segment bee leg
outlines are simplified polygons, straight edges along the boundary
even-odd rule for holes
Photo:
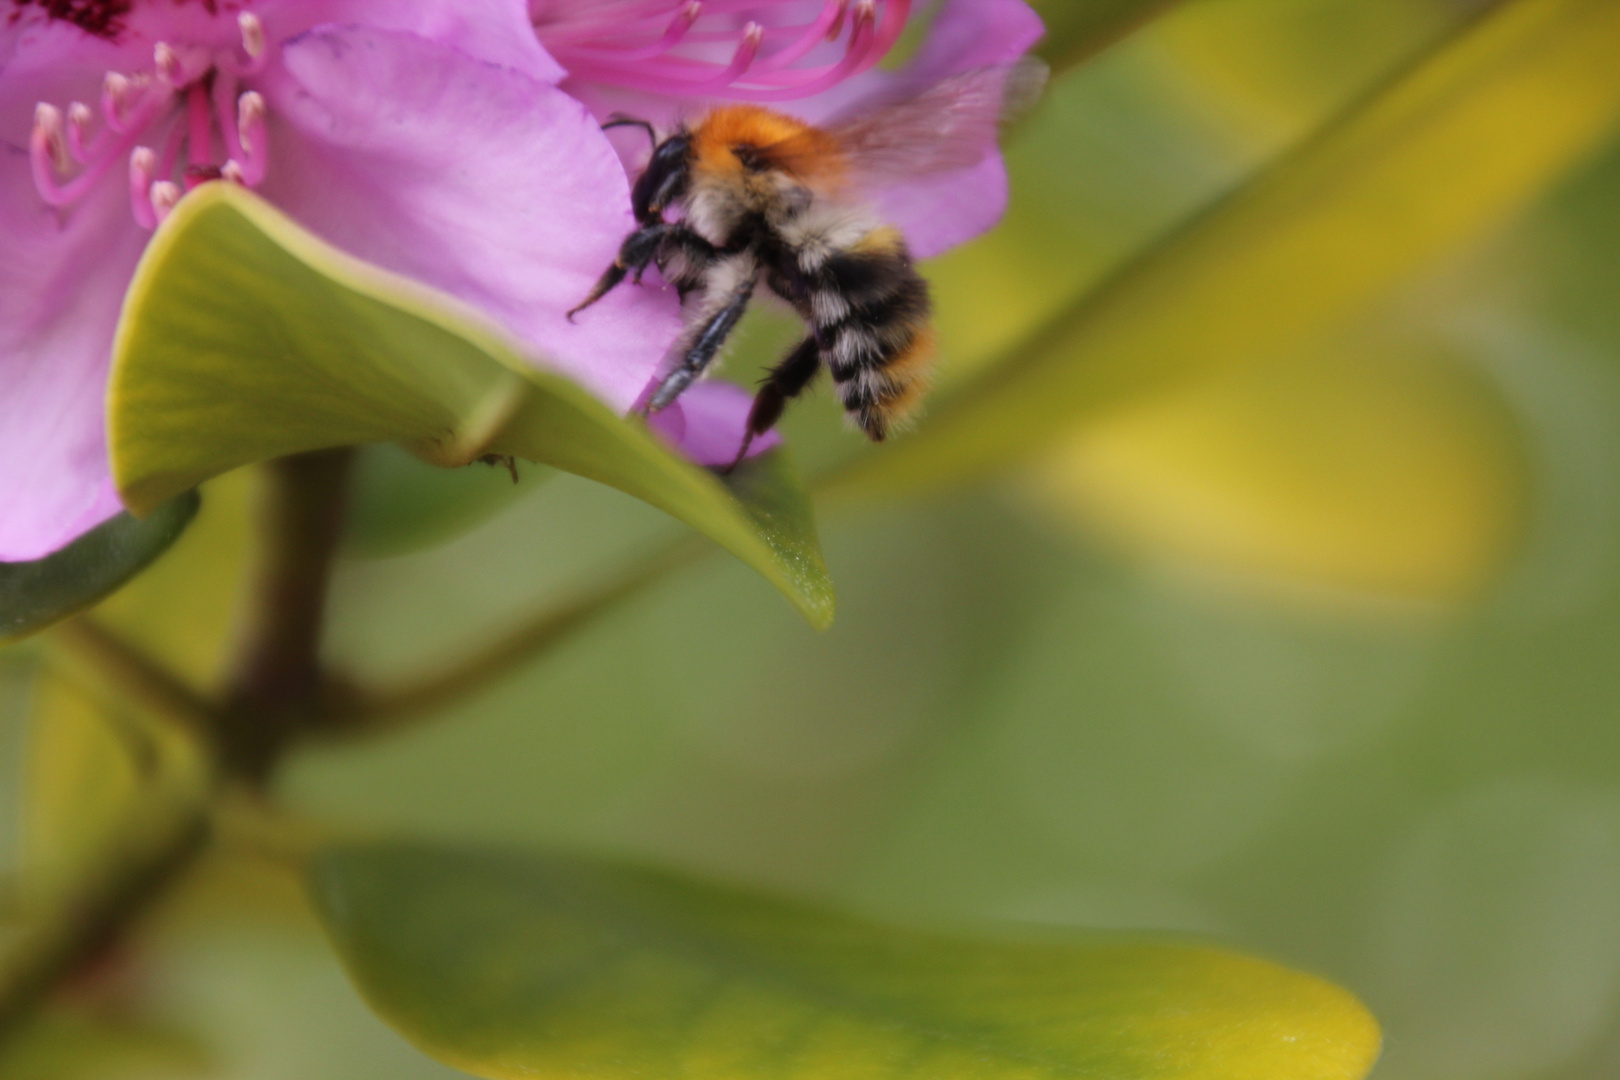
[[[667,235],[675,226],[659,222],[637,229],[625,238],[615,261],[602,275],[584,301],[565,314],[571,323],[577,313],[594,304],[622,282],[629,272],[634,271],[638,283],[647,265],[654,258]]]
[[[801,394],[820,370],[820,346],[813,335],[806,339],[770,371],[756,395],[748,417],[744,437],[736,457],[722,472],[729,473],[742,463],[755,439],[772,429],[780,418],[788,401]]]
[[[745,312],[755,286],[755,279],[748,278],[732,292],[726,304],[704,322],[678,366],[665,377],[646,406],[645,413],[657,412],[669,405],[708,367]]]

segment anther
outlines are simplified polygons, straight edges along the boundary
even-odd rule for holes
[[[104,79],[101,98],[103,114],[109,126],[116,130],[122,130],[131,83],[128,77],[116,72],[108,72]]]
[[[238,127],[242,147],[245,152],[251,154],[256,152],[255,142],[256,136],[262,133],[266,109],[264,98],[257,91],[247,91],[238,98]]]
[[[710,85],[727,86],[748,71],[765,37],[765,30],[761,24],[751,21],[745,26],[742,39],[729,66],[720,74],[709,81]]]
[[[31,143],[35,153],[47,157],[58,173],[65,173],[69,167],[69,158],[63,131],[63,120],[61,111],[50,103],[40,102],[36,106]]]
[[[85,162],[89,156],[85,140],[86,133],[92,118],[92,110],[83,102],[71,102],[67,111],[67,139],[68,147],[73,157],[80,162]]]
[[[160,77],[172,86],[180,86],[181,78],[181,62],[179,57],[171,46],[164,42],[158,42],[154,48],[154,66]]]
[[[179,201],[183,193],[179,185],[166,179],[153,182],[149,190],[149,197],[157,222],[163,221]]]
[[[138,146],[132,151],[129,161],[129,183],[132,213],[139,225],[147,229],[155,228],[157,222],[152,203],[151,193],[157,161],[156,153],[150,147]]]
[[[237,16],[243,50],[250,59],[260,57],[265,50],[266,40],[264,28],[260,19],[252,13],[244,11]]]
[[[832,22],[825,36],[826,41],[835,41],[841,35],[848,8],[848,0],[838,0],[837,9]]]
[[[242,166],[234,159],[228,159],[220,169],[220,177],[227,181],[246,186],[246,176]]]

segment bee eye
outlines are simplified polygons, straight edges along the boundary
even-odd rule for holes
[[[734,154],[742,165],[744,169],[750,172],[759,172],[765,169],[765,161],[758,148],[748,145],[737,145],[732,148]]]

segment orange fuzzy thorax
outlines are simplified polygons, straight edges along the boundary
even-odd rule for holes
[[[757,153],[764,168],[783,171],[802,181],[837,181],[846,169],[845,156],[836,139],[819,129],[764,107],[748,104],[730,104],[713,109],[691,132],[695,171],[716,178],[740,178],[746,169],[734,149],[747,146]]]

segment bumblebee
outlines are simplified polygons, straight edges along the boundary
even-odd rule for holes
[[[807,326],[807,337],[768,373],[754,400],[736,461],[744,459],[752,441],[775,426],[787,403],[805,390],[824,366],[830,372],[849,417],[871,440],[880,441],[914,414],[926,389],[935,347],[929,292],[901,233],[874,210],[863,194],[899,180],[971,166],[994,147],[997,123],[1011,97],[1029,98],[1039,87],[1044,67],[978,68],[846,121],[818,127],[755,104],[721,105],[662,139],[646,121],[619,117],[604,126],[644,126],[655,147],[631,193],[637,229],[624,239],[617,258],[569,318],[596,302],[631,275],[637,284],[651,264],[681,295],[687,326],[675,349],[676,361],[647,401],[647,413],[667,406],[710,367],[761,286],[790,305]]]

